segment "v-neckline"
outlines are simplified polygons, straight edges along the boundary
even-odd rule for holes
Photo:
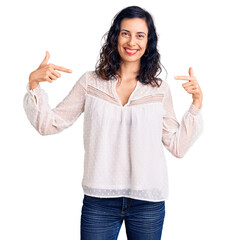
[[[139,81],[137,80],[136,86],[130,95],[126,104],[123,105],[125,106],[123,106],[121,101],[118,95],[116,90],[116,86],[118,82],[118,78],[116,77],[115,77],[113,86],[114,90],[114,94],[119,103],[122,109],[123,108],[124,108],[128,106],[133,95],[137,89],[139,84]]]

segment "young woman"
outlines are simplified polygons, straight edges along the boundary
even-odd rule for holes
[[[87,71],[78,79],[69,94],[52,110],[48,104],[47,93],[40,87],[39,83],[45,81],[51,82],[61,76],[57,70],[69,73],[69,69],[47,63],[50,56],[48,52],[38,69],[30,74],[27,92],[24,98],[24,108],[28,118],[32,124],[40,134],[45,135],[58,133],[73,124],[84,111],[84,146],[85,150],[84,165],[84,174],[82,184],[84,195],[81,217],[81,240],[104,240],[117,239],[123,220],[125,220],[127,238],[131,240],[157,240],[161,238],[165,214],[165,201],[168,197],[168,181],[166,161],[163,148],[163,144],[175,157],[182,158],[203,131],[203,122],[201,112],[203,94],[191,68],[189,70],[189,76],[179,76],[174,78],[188,81],[182,85],[187,92],[192,95],[193,101],[184,115],[180,125],[177,121],[173,107],[170,88],[166,82],[156,77],[161,70],[160,63],[160,56],[157,49],[157,35],[151,15],[145,10],[137,6],[131,6],[122,10],[115,16],[111,27],[107,34],[107,39],[101,50],[95,71]]]

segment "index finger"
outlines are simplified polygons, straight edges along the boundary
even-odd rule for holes
[[[195,79],[193,77],[187,76],[175,76],[174,78],[177,80],[185,80],[192,81]]]
[[[53,65],[54,70],[57,70],[69,73],[73,72],[71,71],[73,70],[69,69],[59,66],[55,65]]]

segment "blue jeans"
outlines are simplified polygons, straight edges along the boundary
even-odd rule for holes
[[[127,237],[128,240],[160,240],[165,216],[165,201],[155,202],[134,199],[126,197],[108,198],[101,198],[84,195],[83,204],[81,214],[81,227],[80,225],[81,240],[117,240],[118,235],[124,218]]]

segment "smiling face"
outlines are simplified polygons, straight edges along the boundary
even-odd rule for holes
[[[131,62],[140,61],[140,59],[144,54],[146,50],[148,38],[148,29],[147,24],[145,20],[140,18],[125,18],[121,21],[120,32],[118,38],[118,51],[120,55],[123,62]]]

